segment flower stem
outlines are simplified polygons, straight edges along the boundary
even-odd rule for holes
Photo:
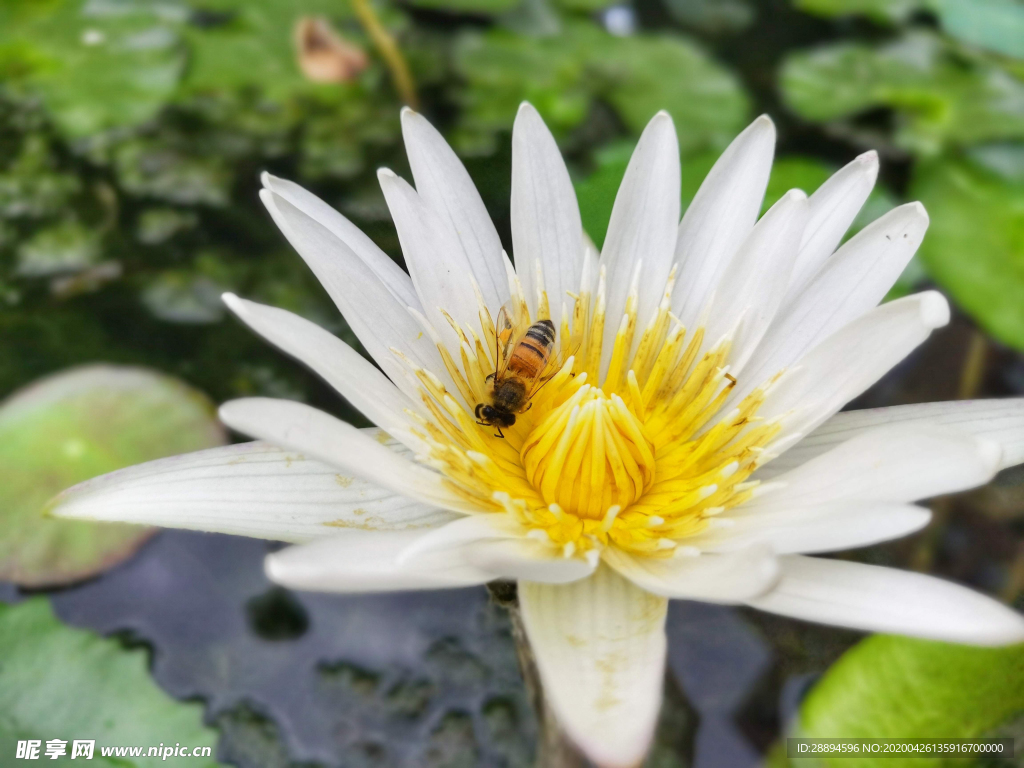
[[[405,59],[395,39],[380,21],[369,0],[352,0],[353,8],[362,25],[383,58],[389,70],[395,88],[403,102],[414,109],[418,108],[418,100],[414,81]]]
[[[535,658],[527,638],[517,597],[516,585],[508,582],[492,582],[488,587],[493,600],[509,612],[519,663],[529,698],[537,717],[539,734],[535,764],[536,768],[584,768],[590,764],[562,731],[544,694]]]

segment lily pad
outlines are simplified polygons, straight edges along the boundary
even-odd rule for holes
[[[845,654],[814,687],[802,705],[799,716],[800,735],[816,738],[969,738],[984,735],[1024,712],[1024,645],[995,648],[979,648],[890,636],[876,636],[866,639]],[[923,768],[944,765],[943,758],[914,757],[855,758],[845,756],[841,759],[825,760],[825,764],[854,768],[917,766]]]
[[[215,748],[216,732],[201,725],[201,705],[176,702],[161,691],[149,676],[147,654],[141,649],[126,651],[116,641],[97,637],[93,633],[65,626],[54,617],[46,598],[38,597],[17,605],[0,605],[0,691],[0,753],[13,758],[19,740],[41,740],[40,757],[45,758],[46,741],[57,739],[67,742],[65,761],[71,758],[74,740],[95,740],[91,766],[102,768],[141,768],[171,765],[159,757],[108,757],[101,755],[101,747],[180,745]],[[189,757],[187,762],[197,768],[214,768],[219,765],[213,758]]]
[[[41,514],[47,501],[60,491],[86,479],[136,463],[222,444],[226,438],[214,415],[213,405],[199,392],[170,377],[140,368],[98,365],[69,370],[33,384],[0,403],[0,524],[6,532],[0,540],[0,578],[33,588],[66,584],[99,573],[129,556],[151,535],[151,529],[125,525],[112,525],[52,519]]]
[[[938,36],[920,30],[878,47],[856,43],[838,43],[791,55],[783,66],[780,83],[786,102],[801,116],[812,121],[829,121],[852,118],[876,108],[891,108],[897,115],[896,143],[916,153],[935,154],[948,144],[965,145],[1024,137],[1024,82],[983,58],[965,59]]]
[[[41,95],[50,113],[66,135],[76,138],[111,128],[136,125],[151,118],[169,99],[177,87],[185,62],[185,52],[173,23],[187,12],[182,5],[139,3],[89,3],[82,0],[10,0],[0,5],[0,72],[9,85]]]
[[[1024,236],[1024,182],[1008,179],[967,160],[948,159],[925,164],[917,169],[912,187],[912,195],[924,203],[931,217],[931,227],[919,252],[930,275],[976,320],[996,338],[1019,349],[1024,349]]]
[[[710,147],[722,147],[741,129],[748,115],[749,103],[736,78],[689,40],[675,36],[640,35],[618,38],[590,22],[578,19],[564,22],[561,33],[534,39],[499,29],[464,34],[455,51],[455,67],[467,84],[459,95],[465,110],[456,139],[463,151],[490,151],[496,145],[494,134],[508,130],[522,100],[534,104],[556,136],[563,136],[582,123],[597,101],[609,102],[631,133],[637,136],[657,111],[664,109],[674,117],[683,153]]]

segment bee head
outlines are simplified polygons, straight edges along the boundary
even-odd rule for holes
[[[488,425],[494,425],[502,427],[510,427],[515,424],[516,420],[515,414],[494,407],[488,404],[481,403],[476,406],[475,414],[479,420]]]

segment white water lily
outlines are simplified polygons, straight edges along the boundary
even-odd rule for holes
[[[341,214],[295,184],[265,175],[262,199],[286,236],[321,281],[379,370],[334,336],[294,314],[227,295],[226,303],[247,325],[318,373],[380,429],[358,429],[300,403],[258,398],[229,402],[220,409],[224,423],[261,441],[160,460],[85,482],[58,498],[59,515],[216,531],[300,543],[268,557],[267,572],[274,581],[298,589],[351,592],[459,587],[501,579],[517,579],[523,617],[547,697],[568,735],[600,766],[632,766],[645,756],[659,708],[666,649],[664,622],[669,597],[737,604],[827,624],[984,645],[1024,641],[1023,618],[985,595],[924,575],[807,555],[872,544],[919,530],[930,514],[912,501],[984,484],[1001,468],[1024,460],[1024,400],[941,403],[837,413],[949,319],[947,301],[932,291],[877,306],[924,238],[929,219],[918,202],[898,207],[838,246],[876,180],[877,157],[867,152],[839,171],[810,197],[792,190],[758,219],[773,157],[774,127],[766,116],[755,121],[725,150],[680,222],[680,167],[674,123],[662,112],[645,129],[623,179],[600,256],[583,233],[574,190],[556,144],[534,108],[523,104],[514,125],[511,213],[514,269],[466,169],[425,118],[407,109],[401,118],[416,189],[388,170],[379,175],[408,266],[408,275]],[[474,417],[496,365],[496,318],[506,304],[520,325],[550,317],[564,364],[501,437]]]

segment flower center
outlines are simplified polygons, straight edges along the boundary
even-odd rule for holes
[[[577,517],[594,520],[602,520],[611,507],[628,508],[651,486],[655,476],[654,444],[645,432],[644,425],[617,394],[607,395],[601,389],[584,384],[570,399],[548,412],[532,430],[523,445],[520,454],[525,475],[547,505],[556,504],[564,511]]]
[[[756,413],[764,399],[764,386],[756,388],[736,403],[731,397],[737,380],[728,372],[730,339],[707,344],[701,327],[689,332],[673,320],[670,310],[671,276],[660,306],[644,328],[639,328],[636,278],[610,345],[605,337],[605,279],[599,270],[594,293],[586,275],[571,311],[563,311],[552,359],[566,361],[519,412],[513,424],[500,430],[477,421],[476,406],[490,403],[495,365],[496,332],[492,317],[480,298],[480,328],[463,327],[448,319],[459,340],[459,363],[434,334],[446,371],[430,372],[404,360],[420,383],[422,412],[411,414],[423,427],[415,432],[422,441],[420,459],[443,474],[450,488],[466,500],[466,511],[506,515],[523,534],[551,544],[566,556],[591,555],[610,545],[637,555],[662,557],[687,548],[679,545],[718,523],[719,513],[748,499],[757,483],[749,480],[779,429],[778,424],[759,420]],[[530,314],[516,277],[510,274],[510,286],[520,331],[530,324]],[[541,292],[536,317],[550,318],[548,297]],[[446,373],[451,383],[447,388],[438,376]]]

